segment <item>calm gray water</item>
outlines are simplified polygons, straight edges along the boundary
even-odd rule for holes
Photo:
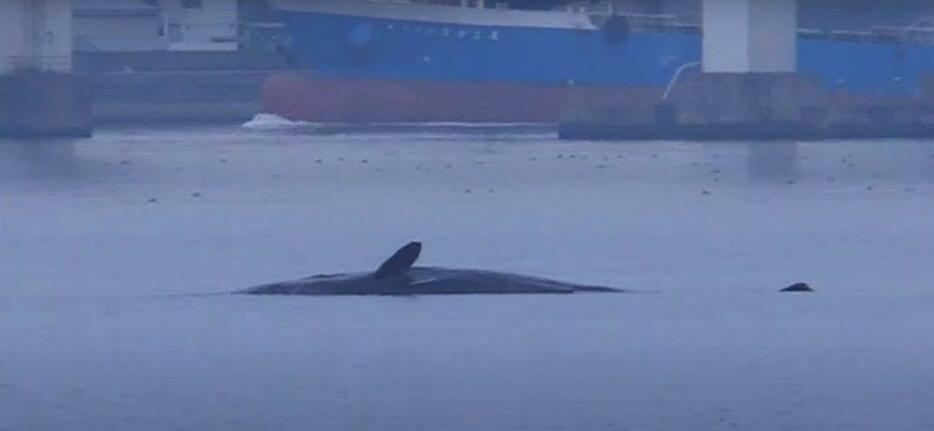
[[[0,142],[0,430],[117,429],[515,430],[934,429],[934,318],[929,316],[934,303],[934,141],[885,141],[762,144],[659,142],[629,143],[558,142],[548,130],[442,128],[370,131],[249,130],[236,127],[101,130],[94,139],[69,142]],[[210,294],[317,273],[374,268],[400,245],[417,238],[425,243],[422,264],[511,271],[647,291],[638,295],[511,296],[384,298],[254,298]],[[774,291],[794,281],[810,281],[819,291],[811,296],[781,296]]]

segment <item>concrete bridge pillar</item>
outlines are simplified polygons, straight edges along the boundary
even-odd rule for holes
[[[71,72],[72,45],[72,0],[4,0],[0,5],[0,38],[3,42],[0,46],[0,74],[8,74],[26,70],[38,70],[65,73]]]
[[[707,127],[716,126],[746,129],[749,136],[782,136],[791,125],[803,126],[814,106],[819,105],[820,85],[812,79],[797,75],[797,0],[703,0],[703,32],[702,73],[688,79],[678,101],[681,123]]]
[[[797,0],[703,0],[703,71],[711,73],[791,73],[796,71]]]
[[[0,136],[84,136],[91,133],[91,102],[86,83],[72,75],[73,32],[72,27],[72,0],[2,0],[0,4],[0,95]]]

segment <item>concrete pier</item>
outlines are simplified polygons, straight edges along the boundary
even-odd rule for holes
[[[90,86],[70,74],[47,72],[23,72],[0,77],[0,136],[19,137],[85,137],[92,135],[92,119]]]
[[[791,73],[796,72],[797,0],[703,0],[703,73]]]
[[[797,73],[797,13],[795,0],[704,0],[703,11],[703,62],[685,65],[672,78],[667,88],[658,90],[660,96],[612,102],[605,99],[580,97],[568,112],[560,128],[561,137],[571,139],[647,139],[666,138],[689,139],[822,139],[828,138],[934,136],[934,79],[926,79],[920,95],[906,94],[892,97],[860,96],[840,92],[815,77]]]
[[[7,0],[0,3],[0,72],[0,136],[33,136],[38,137],[83,136],[90,135],[92,130],[91,95],[85,82],[72,74],[73,35],[72,30],[72,0]]]
[[[710,73],[686,77],[668,100],[655,99],[631,100],[624,104],[608,104],[585,102],[569,113],[559,127],[559,135],[565,139],[763,139],[798,139],[803,140],[853,138],[905,137],[934,137],[934,94],[926,93],[919,97],[910,95],[885,99],[839,94],[827,88],[816,78],[804,75],[778,73],[774,74]]]

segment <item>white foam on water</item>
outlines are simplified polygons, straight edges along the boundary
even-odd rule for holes
[[[259,113],[252,119],[241,125],[241,128],[256,131],[299,131],[329,134],[370,134],[384,132],[398,133],[403,132],[412,132],[420,134],[441,132],[496,133],[522,132],[524,135],[535,131],[539,137],[553,137],[557,133],[555,124],[516,122],[508,123],[486,122],[374,122],[364,123],[328,122],[313,122],[288,119],[279,115],[268,113]],[[444,137],[456,138],[449,134]]]
[[[378,122],[373,124],[377,126],[422,127],[453,128],[511,128],[554,128],[556,125],[549,123],[512,122],[511,122],[442,122]]]
[[[253,130],[277,130],[297,128],[313,126],[312,123],[301,121],[293,121],[277,115],[268,113],[259,113],[252,119],[241,125],[241,128]]]

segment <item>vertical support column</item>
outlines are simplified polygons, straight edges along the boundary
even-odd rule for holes
[[[72,0],[31,0],[26,2],[26,34],[30,69],[46,72],[65,73],[70,73],[72,69],[73,36],[72,19]]]
[[[26,0],[9,0],[0,2],[0,47],[0,76],[11,73],[17,68],[21,58],[26,52],[26,41],[25,20]]]
[[[797,7],[797,0],[703,0],[703,56],[704,72],[719,73],[747,73],[751,72],[788,73],[796,71]]]
[[[0,3],[0,66],[0,75],[26,71],[43,72],[70,73],[72,69],[73,34],[72,23],[72,0],[5,0]]]
[[[4,43],[0,45],[0,135],[45,137],[52,136],[88,136],[91,132],[91,101],[86,80],[77,79],[72,73],[73,30],[72,25],[72,0],[0,0],[0,35]]]
[[[817,111],[813,107],[820,105],[822,90],[819,81],[797,75],[797,0],[703,0],[703,73],[691,76],[688,83],[675,102],[679,113],[679,124],[704,130],[713,135],[736,134],[761,137],[779,137],[812,132],[808,113]]]

